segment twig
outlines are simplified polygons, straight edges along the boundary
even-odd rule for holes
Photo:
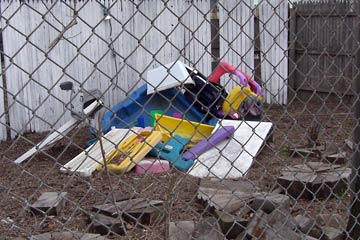
[[[74,0],[74,7],[73,14],[73,18],[64,28],[58,35],[49,45],[49,49],[53,48],[63,37],[66,31],[67,31],[72,27],[77,24],[77,19],[76,21],[77,15],[76,4],[77,0]]]
[[[68,25],[64,27],[64,28],[58,35],[49,45],[49,49],[53,48],[61,39],[65,33],[67,31],[72,27],[77,24],[77,20],[74,18]]]
[[[65,27],[63,23],[53,14],[46,4],[42,1],[40,2],[44,4],[43,5],[48,11],[51,16],[53,16],[53,17],[58,23],[62,25],[62,27]],[[55,4],[58,2],[53,3]]]

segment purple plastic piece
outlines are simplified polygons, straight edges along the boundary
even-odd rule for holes
[[[235,70],[234,74],[239,78],[239,80],[240,84],[244,86],[248,86],[249,84],[247,77],[239,70]],[[250,80],[252,85],[254,86],[256,90],[256,94],[262,96],[263,96],[263,90],[259,84],[256,81]]]
[[[240,82],[241,85],[246,86],[248,85],[248,82],[246,77],[241,71],[237,70],[235,70],[234,74],[239,78]]]
[[[186,160],[193,160],[195,159],[203,153],[216,145],[221,142],[225,139],[230,137],[235,131],[235,130],[234,126],[225,126],[221,127],[217,130],[211,135],[195,145],[195,146],[190,149],[183,154],[183,158]]]

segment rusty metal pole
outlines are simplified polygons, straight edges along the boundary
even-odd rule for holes
[[[350,214],[347,226],[347,239],[351,239],[356,240],[360,239],[360,48],[360,0],[355,0],[355,9],[357,16],[356,29],[354,29],[356,35],[357,45],[355,58],[355,62],[357,73],[355,77],[353,86],[355,91],[355,111],[354,115],[355,119],[354,134],[353,139],[354,143],[353,152],[352,163],[351,165],[353,170],[350,185],[352,197],[350,208]]]

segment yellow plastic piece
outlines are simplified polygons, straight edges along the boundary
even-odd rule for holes
[[[251,91],[250,87],[246,87],[240,86],[238,85],[231,90],[223,103],[222,108],[225,114],[229,114],[231,112],[237,112],[241,104],[244,100],[245,98],[249,96],[253,96],[259,99],[260,100],[262,100],[262,97],[258,95]]]
[[[210,136],[214,128],[214,126],[198,123],[200,122],[192,122],[187,120],[175,118],[168,116],[157,114],[155,114],[156,122],[155,129],[163,134],[162,142],[168,141],[171,137],[175,135],[179,135],[184,138],[189,138],[192,143],[196,143],[209,136]]]
[[[107,169],[115,173],[121,173],[128,172],[148,154],[154,146],[160,142],[162,138],[161,132],[157,131],[150,131],[146,130],[128,137],[127,139],[123,141],[105,157],[107,164]],[[101,170],[103,164],[99,164],[96,170]]]

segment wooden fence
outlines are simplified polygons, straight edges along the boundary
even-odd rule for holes
[[[144,82],[147,70],[178,59],[194,66],[206,75],[210,75],[212,59],[211,50],[212,46],[210,12],[210,0],[170,0],[166,2],[152,0],[116,1],[77,1],[76,7],[78,12],[77,24],[68,29],[59,42],[49,49],[52,42],[59,37],[59,33],[72,21],[74,1],[53,2],[49,1],[1,1],[1,29],[3,39],[4,73],[0,76],[5,77],[7,104],[1,101],[0,108],[0,139],[6,139],[4,109],[8,115],[8,122],[12,137],[24,132],[34,131],[39,132],[59,127],[69,118],[69,112],[63,106],[69,99],[69,94],[60,90],[59,83],[70,80],[87,89],[97,88],[105,93],[105,106],[109,108],[126,97],[127,93]],[[219,0],[220,42],[220,57],[250,74],[254,75],[254,16],[256,12],[252,1],[237,1]],[[281,4],[277,6],[264,3],[260,7],[265,19],[271,18],[259,34],[265,34],[267,28],[274,29],[273,24],[284,28],[276,28],[279,34],[275,40],[266,36],[260,37],[262,46],[277,45],[281,55],[285,57],[287,47],[284,40],[287,36],[285,31],[287,19],[287,4]],[[266,75],[264,83],[269,89],[268,97],[286,94],[286,87],[282,87],[286,78],[287,61],[279,58],[276,51],[266,53],[266,64],[260,68],[265,74],[276,65],[279,69],[283,69],[279,77]],[[286,97],[270,98],[266,101],[286,104]],[[280,17],[269,17],[275,8],[283,8],[279,10]],[[105,20],[107,12],[112,19]],[[275,85],[271,81],[278,81]]]
[[[353,5],[351,1],[323,1],[321,2],[307,2],[297,3],[291,11],[289,32],[290,36],[289,56],[290,70],[289,76],[290,82],[290,87],[295,90],[299,95],[303,91],[330,93],[336,94],[340,96],[352,94],[352,81],[357,73],[355,61],[355,51],[357,47],[357,42],[355,37],[358,16],[353,12]]]

